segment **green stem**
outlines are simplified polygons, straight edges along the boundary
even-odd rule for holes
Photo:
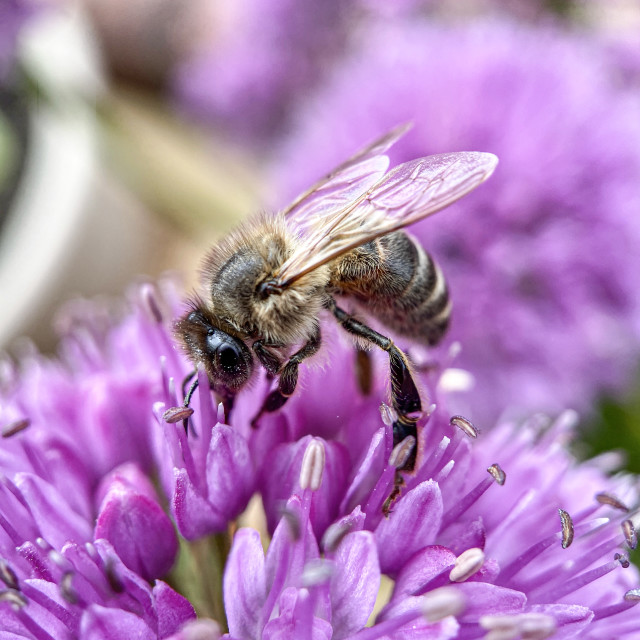
[[[179,559],[171,575],[171,582],[180,593],[191,601],[199,617],[207,617],[215,619],[224,631],[228,630],[224,607],[222,584],[226,560],[230,550],[231,540],[229,533],[225,532],[206,537],[192,542],[181,540],[181,545]]]

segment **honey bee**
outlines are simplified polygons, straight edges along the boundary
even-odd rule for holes
[[[489,178],[498,161],[491,153],[472,152],[446,153],[406,162],[387,172],[389,160],[385,152],[408,129],[404,124],[365,147],[311,187],[280,212],[247,222],[209,251],[204,264],[204,294],[191,300],[191,308],[176,324],[176,334],[191,362],[204,368],[213,388],[231,403],[236,393],[251,380],[259,363],[278,383],[268,395],[253,423],[264,413],[279,410],[296,389],[299,365],[321,347],[320,313],[327,309],[347,332],[388,352],[390,360],[391,402],[395,415],[393,426],[394,446],[410,436],[417,440],[416,424],[422,412],[421,399],[406,356],[392,341],[338,306],[336,298],[346,298],[394,332],[433,346],[442,338],[449,324],[451,305],[445,280],[439,267],[414,238],[401,230],[461,198]],[[415,463],[415,447],[399,468],[412,471]],[[188,407],[197,383],[197,376],[185,397],[184,408]]]

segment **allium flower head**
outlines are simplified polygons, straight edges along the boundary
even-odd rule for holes
[[[558,411],[567,406],[588,408],[599,390],[622,388],[637,362],[640,321],[637,283],[640,230],[636,213],[640,204],[640,132],[637,95],[615,83],[616,73],[603,50],[576,35],[546,26],[528,26],[495,19],[447,25],[412,18],[370,24],[365,36],[318,91],[299,109],[297,126],[278,153],[278,181],[284,193],[283,203],[367,141],[400,122],[414,121],[415,129],[391,150],[392,159],[400,161],[432,153],[470,149],[494,152],[501,164],[489,183],[447,211],[410,229],[440,263],[448,278],[454,306],[450,336],[462,343],[462,352],[457,364],[475,375],[476,389],[466,410],[473,418],[492,419],[506,408]]]
[[[0,602],[6,631],[26,638],[189,638],[201,632],[218,637],[218,626],[210,621],[194,621],[193,605],[161,579],[175,560],[176,542],[169,512],[182,538],[181,550],[231,528],[254,491],[261,492],[272,534],[270,542],[248,527],[237,531],[228,554],[204,556],[191,567],[187,582],[197,583],[218,562],[225,602],[217,622],[228,625],[230,638],[462,638],[633,638],[640,626],[635,603],[640,597],[638,572],[628,561],[627,550],[636,546],[638,495],[634,478],[605,476],[605,460],[577,466],[564,449],[573,427],[571,413],[550,424],[536,418],[519,429],[508,423],[483,433],[462,416],[450,417],[445,408],[446,377],[433,367],[421,374],[425,392],[436,402],[419,423],[419,448],[415,473],[398,478],[403,443],[393,448],[391,411],[379,402],[385,395],[387,364],[384,353],[373,354],[374,384],[368,397],[357,390],[353,345],[328,322],[322,323],[330,355],[324,369],[304,366],[301,386],[287,405],[252,429],[250,421],[272,383],[266,377],[240,396],[227,416],[202,378],[191,404],[188,432],[164,410],[181,400],[180,382],[191,367],[172,343],[171,322],[181,307],[170,289],[163,295],[148,285],[134,292],[131,311],[113,325],[96,309],[81,307],[67,317],[63,359],[49,362],[36,354],[25,355],[19,370],[5,366],[1,400],[3,432],[0,493]],[[381,609],[373,611],[382,578],[393,586]]]

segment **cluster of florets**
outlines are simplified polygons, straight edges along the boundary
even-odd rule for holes
[[[18,371],[6,363],[3,379],[0,538],[2,618],[8,630],[20,637],[192,638],[201,632],[215,638],[227,624],[230,638],[367,637],[530,637],[632,638],[637,627],[638,574],[626,555],[636,546],[633,509],[637,506],[637,492],[631,477],[606,478],[606,459],[578,466],[565,451],[575,417],[567,413],[552,423],[538,418],[518,427],[508,423],[481,434],[468,420],[433,405],[420,423],[420,445],[415,473],[405,475],[399,496],[388,502],[397,482],[398,451],[394,451],[390,410],[383,405],[387,362],[373,354],[377,376],[370,396],[361,395],[356,382],[353,347],[328,325],[324,325],[329,360],[324,370],[305,368],[300,391],[279,413],[266,416],[256,430],[249,421],[271,383],[266,377],[239,398],[229,418],[217,404],[202,371],[187,430],[164,418],[166,409],[182,402],[179,386],[190,367],[173,345],[170,321],[178,312],[174,294],[161,296],[149,285],[135,293],[131,313],[111,327],[94,307],[79,307],[70,315],[59,361],[25,353]],[[268,523],[264,532],[245,527],[235,533],[228,555],[207,554],[187,574],[170,571],[178,552],[213,535],[231,542],[228,533],[255,493],[261,496]],[[224,608],[217,621],[197,620],[192,604],[160,578],[185,592],[216,564],[223,573]],[[421,377],[426,391],[447,378],[432,369]],[[389,585],[394,581],[383,604],[375,606],[381,582]]]

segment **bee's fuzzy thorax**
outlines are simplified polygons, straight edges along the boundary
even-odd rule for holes
[[[295,239],[287,229],[282,217],[263,214],[247,222],[217,245],[206,258],[202,269],[203,283],[206,288],[203,297],[206,301],[211,315],[251,338],[262,339],[271,343],[291,344],[307,340],[317,324],[317,317],[324,303],[325,290],[329,276],[327,268],[319,268],[301,278],[279,294],[273,294],[263,298],[258,293],[259,285],[275,276],[279,268],[290,255],[295,245]]]

